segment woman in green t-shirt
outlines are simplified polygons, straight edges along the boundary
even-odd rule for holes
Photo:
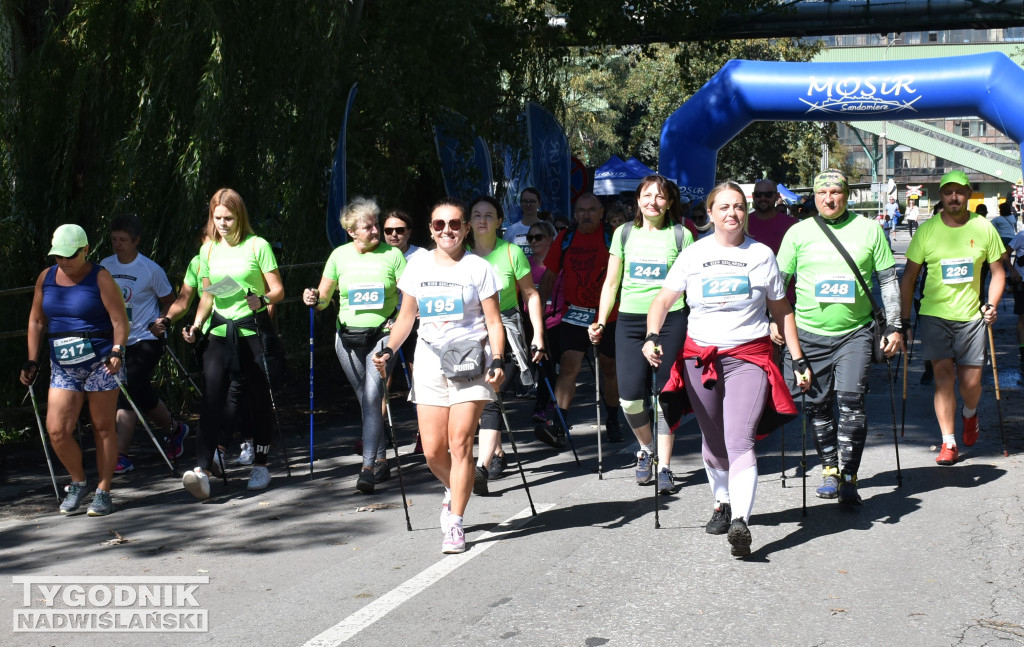
[[[651,383],[649,365],[641,350],[648,337],[646,325],[648,311],[670,268],[681,251],[693,242],[693,236],[683,225],[679,190],[675,183],[660,175],[649,175],[642,180],[636,190],[637,209],[635,219],[619,227],[612,236],[609,261],[595,322],[589,328],[591,342],[598,344],[617,298],[619,302],[619,313],[615,329],[616,367],[622,410],[641,446],[637,454],[636,482],[645,485],[656,478],[660,493],[669,494],[674,491],[674,477],[669,468],[673,446],[673,437],[662,412],[658,412],[658,456],[661,468],[657,476],[652,471],[654,444],[650,419],[643,403]],[[682,345],[686,330],[685,299],[681,296],[670,308],[656,343],[664,355],[673,361]],[[671,360],[656,369],[657,389],[661,389],[669,379]]]
[[[521,365],[529,361],[538,362],[545,357],[543,314],[542,302],[534,284],[528,259],[520,247],[498,238],[498,229],[505,216],[500,203],[491,196],[479,196],[469,205],[470,223],[472,235],[469,248],[472,253],[486,260],[491,265],[499,286],[499,306],[506,335],[506,354],[511,353],[521,374],[532,384],[532,375],[528,367]],[[474,478],[474,493],[482,496],[488,494],[488,480],[500,477],[506,466],[506,459],[500,443],[500,410],[496,401],[490,401],[485,406],[480,420],[479,449]],[[526,305],[534,331],[531,346],[527,349],[518,302],[517,292],[521,294]],[[517,371],[508,371],[498,393],[502,393],[513,383]]]
[[[347,206],[341,215],[340,223],[352,241],[335,249],[327,260],[318,289],[308,288],[303,293],[304,304],[323,310],[329,304],[336,287],[340,296],[335,347],[340,363],[353,389],[358,393],[362,416],[363,464],[356,485],[357,490],[365,494],[374,493],[376,483],[387,481],[391,475],[385,452],[386,447],[381,406],[385,385],[373,363],[373,355],[388,345],[390,328],[399,300],[397,283],[407,263],[400,249],[381,242],[380,209],[375,200],[357,197]]]
[[[267,464],[273,430],[274,413],[271,402],[270,383],[279,372],[273,369],[267,374],[266,367],[280,368],[280,354],[271,352],[270,344],[279,344],[266,311],[269,304],[281,302],[285,289],[269,242],[253,233],[244,201],[235,190],[224,188],[217,191],[210,201],[207,234],[210,240],[201,248],[199,272],[203,291],[193,324],[182,329],[186,342],[195,343],[208,318],[210,322],[208,346],[203,355],[205,389],[197,442],[197,467],[183,475],[183,486],[198,499],[208,498],[210,493],[209,477],[213,469],[213,456],[224,425],[232,426],[237,416],[237,405],[249,407],[255,446],[254,462],[247,488],[251,490],[266,489],[271,479]],[[228,396],[233,377],[239,374],[245,377],[242,403],[234,402]]]

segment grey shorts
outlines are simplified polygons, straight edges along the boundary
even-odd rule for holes
[[[408,398],[414,404],[445,407],[465,402],[478,401],[492,401],[497,399],[492,387],[486,382],[484,374],[477,378],[469,381],[448,379],[442,372],[439,354],[421,338],[417,342],[415,363],[413,369],[413,386]],[[486,357],[492,356],[488,350]]]
[[[972,321],[962,322],[946,320],[938,317],[921,315],[918,325],[918,337],[922,343],[922,355],[925,360],[953,359],[959,366],[983,366],[985,357],[986,335],[984,319],[980,317]]]
[[[798,328],[798,338],[805,358],[809,363],[813,374],[811,386],[805,395],[809,404],[818,404],[834,391],[840,391],[864,394],[867,389],[867,380],[871,356],[872,337],[869,328],[865,326],[852,332],[836,336],[823,336]],[[784,375],[793,397],[798,399],[802,393],[796,384],[792,359],[787,351],[785,362]]]

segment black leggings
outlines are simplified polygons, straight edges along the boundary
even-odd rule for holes
[[[141,340],[126,348],[124,362],[126,377],[126,388],[139,410],[145,413],[155,408],[160,401],[159,396],[152,385],[152,378],[155,368],[163,354],[164,350],[162,342],[155,340]],[[118,399],[118,409],[130,410],[131,406],[122,393]]]
[[[236,427],[242,412],[247,410],[255,446],[255,465],[266,465],[273,432],[273,410],[266,376],[260,362],[260,341],[256,335],[238,338],[238,357],[241,369],[239,375],[233,375],[230,366],[231,348],[227,338],[211,335],[203,357],[205,385],[204,396],[197,442],[197,465],[208,470],[216,445]],[[231,393],[233,380],[241,384],[240,397],[233,398]]]

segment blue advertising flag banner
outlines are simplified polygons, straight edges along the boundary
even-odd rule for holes
[[[340,214],[346,203],[347,197],[347,144],[346,139],[347,125],[357,89],[357,83],[353,83],[350,89],[331,170],[331,182],[329,191],[326,223],[327,235],[332,247],[338,247],[346,242],[347,236],[340,223]]]
[[[701,199],[714,185],[718,150],[754,121],[871,121],[901,119],[923,119],[976,114],[1020,145],[1024,139],[1024,71],[1005,54],[992,52],[953,57],[856,63],[796,63],[731,60],[715,76],[666,120],[662,128],[659,164],[660,172],[677,183],[683,195]]]
[[[499,144],[494,147],[495,159],[501,160],[503,188],[503,205],[505,216],[505,227],[522,220],[522,212],[519,199],[522,190],[533,185],[530,169],[531,165],[528,150],[528,141],[525,114],[520,114],[516,123],[516,135],[513,144]]]
[[[570,197],[571,181],[571,158],[568,141],[560,125],[552,115],[539,105],[529,101],[526,108],[528,134],[531,150],[531,168],[534,185],[542,193],[542,209],[552,210],[553,214],[567,217],[571,215]]]
[[[489,150],[483,139],[476,136],[472,127],[462,115],[453,111],[446,110],[440,119],[441,123],[435,124],[433,128],[446,194],[451,197],[467,201],[478,195],[491,193],[491,167]]]

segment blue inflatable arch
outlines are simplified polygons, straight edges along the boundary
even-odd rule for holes
[[[986,53],[956,57],[865,63],[788,63],[735,60],[728,62],[708,83],[668,118],[662,128],[659,167],[661,173],[677,182],[683,195],[701,199],[714,185],[718,150],[754,121],[851,121],[930,118],[977,115],[1020,145],[1024,142],[1024,71],[1003,53]]]

